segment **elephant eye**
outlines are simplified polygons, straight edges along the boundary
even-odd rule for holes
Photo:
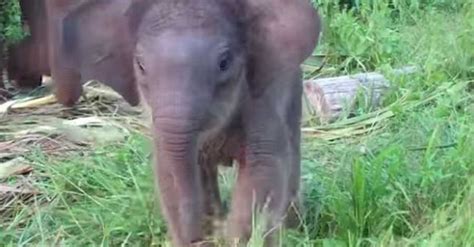
[[[219,69],[221,72],[225,72],[226,71],[230,68],[232,61],[233,58],[231,53],[230,51],[226,51],[220,56],[219,63]]]
[[[142,74],[145,74],[146,72],[145,68],[143,64],[140,60],[141,59],[136,59],[136,63],[138,68]]]

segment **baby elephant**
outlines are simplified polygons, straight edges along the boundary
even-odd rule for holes
[[[252,219],[254,213],[263,212],[268,233],[265,240],[268,247],[275,244],[274,232],[282,223],[291,204],[297,203],[300,178],[300,131],[302,84],[301,64],[314,50],[319,38],[320,30],[319,16],[308,0],[131,0],[128,8],[114,7],[115,1],[97,0],[89,6],[91,12],[79,7],[82,14],[70,13],[75,18],[65,18],[62,39],[64,51],[56,50],[57,54],[66,54],[72,62],[81,49],[98,50],[121,46],[131,50],[131,65],[134,72],[134,81],[152,116],[155,148],[155,170],[162,211],[167,221],[174,246],[197,246],[205,240],[205,224],[207,217],[219,216],[222,212],[217,177],[217,164],[230,165],[229,159],[238,162],[238,175],[226,228],[228,242],[245,244],[252,233]],[[112,68],[117,58],[113,53],[98,54],[97,66],[88,68],[88,73],[100,75],[100,68]],[[68,76],[63,76],[61,93],[64,99],[77,97],[77,85],[67,81]],[[128,32],[121,32],[106,42],[94,42],[94,37],[103,38],[114,30],[125,30],[115,25],[120,22],[127,18]],[[111,30],[99,29],[101,23],[110,23]],[[85,33],[87,24],[100,23]],[[120,58],[127,57],[125,50],[121,50]],[[115,84],[112,77],[105,83]],[[90,13],[98,10],[100,15]],[[60,74],[67,75],[66,69]]]

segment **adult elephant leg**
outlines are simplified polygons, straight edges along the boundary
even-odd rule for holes
[[[41,86],[42,84],[42,74],[36,71],[32,68],[32,64],[28,64],[21,62],[18,64],[12,64],[19,61],[12,58],[12,60],[9,59],[8,64],[8,77],[9,81],[14,83],[15,88],[22,90],[31,90]]]
[[[15,88],[22,89],[30,90],[35,88],[41,86],[43,72],[42,67],[47,66],[44,62],[44,54],[42,45],[46,43],[46,19],[43,0],[34,1],[22,0],[20,2],[22,23],[29,28],[29,35],[13,45],[9,46],[8,51],[8,70],[9,80],[15,82]]]
[[[31,41],[30,37],[28,37],[18,43],[11,46],[7,49],[8,56],[7,65],[7,69],[8,79],[10,82],[14,82],[14,86],[19,89],[31,89],[35,88],[41,84],[41,75],[35,71],[34,51],[33,47],[34,45]]]
[[[8,58],[8,73],[10,81],[15,81],[15,86],[19,89],[31,90],[41,86],[43,73],[41,67],[45,65],[41,64],[45,62],[40,56],[41,49],[40,44],[41,41],[32,39],[31,37],[27,37],[18,44],[13,46],[9,49]]]

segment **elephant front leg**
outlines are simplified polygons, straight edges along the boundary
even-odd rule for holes
[[[270,113],[257,112],[246,119],[246,137],[245,162],[240,162],[236,187],[233,196],[231,213],[229,217],[229,236],[233,242],[237,241],[240,245],[247,243],[252,234],[259,234],[255,237],[264,237],[265,246],[275,246],[275,233],[279,230],[282,225],[286,210],[289,203],[289,185],[288,168],[291,163],[290,150],[284,124],[278,120],[277,114],[273,114],[269,109]],[[254,225],[263,231],[255,232]],[[254,103],[254,108],[258,105]]]
[[[247,242],[252,234],[259,234],[256,238],[265,236],[265,246],[273,246],[274,239],[274,233],[280,228],[288,202],[288,178],[285,167],[289,163],[288,159],[284,157],[285,151],[279,152],[280,148],[276,148],[278,140],[268,140],[261,138],[248,144],[246,160],[244,164],[240,164],[239,169],[236,187],[234,191],[232,205],[231,213],[229,217],[229,231],[231,240],[241,243]],[[258,227],[263,232],[255,232],[254,226]]]
[[[82,92],[81,75],[73,70],[60,68],[55,67],[52,71],[52,77],[54,81],[54,92],[58,102],[66,106],[70,107],[76,104],[81,96]]]
[[[72,59],[67,58],[61,49],[62,45],[61,41],[62,39],[62,20],[63,16],[60,17],[56,16],[52,16],[49,19],[50,23],[48,23],[49,32],[48,36],[49,38],[48,53],[51,78],[54,80],[54,93],[59,103],[64,105],[70,107],[76,104],[82,94],[82,79],[80,71],[80,65],[73,62]],[[48,7],[54,9],[48,10],[52,13],[58,12],[53,7],[48,5]]]
[[[265,234],[265,246],[276,246],[275,240],[276,232],[282,227],[288,212],[289,206],[298,202],[298,197],[300,177],[300,135],[301,99],[302,87],[294,81],[301,81],[301,72],[295,69],[279,76],[261,77],[262,81],[269,83],[265,90],[246,101],[243,110],[243,121],[245,136],[245,159],[239,161],[239,170],[236,187],[234,192],[231,213],[229,219],[230,237],[244,243],[254,233],[253,224],[255,213],[263,212],[263,216],[264,232],[258,232],[259,235]]]
[[[156,164],[156,171],[158,188],[162,210],[169,227],[168,230],[172,239],[173,245],[178,247],[199,246],[203,240],[202,219],[202,198],[203,200],[199,168],[195,159],[195,148],[186,144],[178,144],[176,139],[167,139],[165,136],[159,143]]]

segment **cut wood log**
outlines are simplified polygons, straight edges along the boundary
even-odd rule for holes
[[[305,94],[316,117],[322,122],[330,122],[338,118],[343,112],[350,111],[355,106],[357,95],[361,95],[364,96],[371,106],[376,106],[380,103],[380,99],[384,92],[388,88],[389,84],[387,80],[381,75],[377,73],[367,73],[348,76],[343,76],[331,78],[327,78],[304,82],[304,88]]]
[[[385,93],[391,84],[382,74],[374,72],[328,78],[324,78],[304,81],[304,99],[307,103],[306,106],[310,109],[304,109],[314,116],[322,123],[327,123],[332,122],[339,118],[342,114],[353,111],[359,95],[360,95],[367,105],[375,108],[379,106]],[[411,67],[407,67],[393,71],[397,75],[414,73],[417,68]]]

